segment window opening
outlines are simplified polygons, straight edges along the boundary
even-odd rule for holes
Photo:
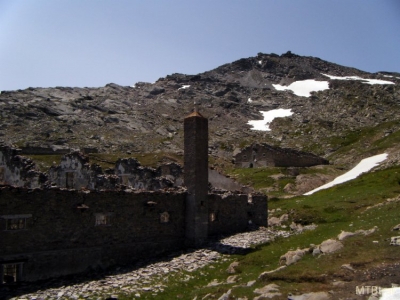
[[[160,222],[163,223],[168,223],[170,220],[170,214],[168,212],[164,212],[160,214]]]
[[[23,263],[21,262],[17,262],[19,263],[9,263],[1,265],[0,266],[0,285],[5,284],[12,284],[21,281],[22,275],[22,269]]]
[[[5,169],[4,167],[0,167],[0,184],[5,184]]]
[[[95,222],[95,226],[100,226],[111,225],[111,213],[96,213],[95,215],[96,219]]]
[[[74,189],[74,172],[67,172],[65,173],[66,181],[66,188],[72,189],[73,187]]]
[[[120,175],[121,184],[125,185],[129,185],[129,176],[127,175]]]
[[[13,283],[17,281],[17,265],[15,264],[7,264],[3,266],[3,283],[8,284]]]
[[[19,230],[23,230],[27,228],[27,219],[33,216],[30,214],[25,214],[23,215],[6,215],[0,216],[0,218],[6,219],[5,220],[6,222],[5,223],[6,225],[5,230],[10,231]]]
[[[209,216],[209,221],[211,222],[215,222],[217,219],[217,213],[215,212],[211,212]]]
[[[19,230],[26,229],[26,219],[24,218],[19,218],[17,219],[7,219],[7,230]]]

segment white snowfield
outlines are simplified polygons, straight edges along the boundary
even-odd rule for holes
[[[377,155],[364,159],[355,167],[351,170],[344,174],[334,179],[333,181],[326,184],[304,194],[305,195],[310,195],[320,190],[329,188],[341,183],[354,179],[364,172],[367,172],[373,168],[378,165],[387,158],[387,154],[386,153]]]
[[[292,83],[288,86],[285,86],[277,84],[271,84],[275,89],[281,91],[287,90],[291,90],[296,96],[310,97],[310,93],[314,91],[321,91],[329,89],[329,81],[319,81],[312,79],[307,80],[297,81]],[[289,116],[293,114],[290,109],[275,109],[277,110],[265,111],[259,111],[264,115],[264,120],[252,120],[248,121],[248,124],[253,126],[252,130],[270,131],[269,124],[277,117],[284,117]],[[358,80],[363,82],[361,83],[372,84],[395,84],[394,82],[377,79],[365,79],[358,76],[349,76],[343,77],[330,75],[322,73],[321,74],[331,79],[342,80]],[[252,102],[252,98],[248,98],[248,103]]]
[[[329,89],[329,81],[317,81],[313,79],[307,79],[309,80],[296,81],[292,83],[288,86],[285,86],[277,84],[271,84],[275,89],[281,91],[287,90],[291,90],[294,94],[298,96],[309,97],[311,92],[316,91],[321,91]],[[343,77],[337,76],[321,73],[323,75],[331,79],[340,80],[356,80],[361,81],[366,84],[395,84],[394,82],[385,80],[375,79],[368,79],[362,78],[358,76],[347,76]]]
[[[385,288],[381,290],[382,294],[380,298],[378,299],[383,300],[396,300],[400,299],[400,287],[395,287],[391,288]]]
[[[371,84],[371,85],[376,84],[395,84],[394,82],[390,81],[383,80],[377,79],[365,79],[358,76],[348,76],[342,77],[338,76],[334,76],[322,73],[321,74],[323,75],[330,78],[330,79],[341,80],[355,80],[362,81],[362,83]]]
[[[310,92],[315,91],[322,91],[328,89],[329,89],[329,85],[328,81],[317,81],[313,79],[309,79],[307,80],[297,81],[292,83],[288,86],[284,86],[277,84],[272,84],[275,89],[283,91],[284,90],[291,90],[295,95],[299,96],[308,97],[310,96]]]
[[[292,115],[291,109],[274,109],[276,110],[264,111],[260,111],[264,118],[263,120],[251,120],[246,123],[254,127],[252,129],[253,130],[270,131],[269,125],[275,118],[280,117],[284,117]]]

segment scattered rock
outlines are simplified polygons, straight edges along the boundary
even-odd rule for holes
[[[315,256],[320,255],[322,253],[319,247],[317,247],[313,249],[312,255]]]
[[[252,281],[247,282],[246,286],[249,287],[253,286],[256,282],[256,280],[252,280]]]
[[[270,271],[266,271],[260,274],[258,278],[258,279],[262,280],[269,274],[276,272],[285,268],[286,268],[286,265],[282,265],[284,266],[281,266],[276,269]]]
[[[259,296],[254,298],[254,300],[259,300],[267,298],[272,298],[276,296],[281,296],[281,294],[279,291],[279,286],[273,283],[267,285],[262,288],[259,288],[254,290],[254,293],[259,294],[261,295]]]
[[[394,231],[400,230],[400,224],[397,225],[392,228],[393,232]]]
[[[375,230],[376,232],[378,228],[379,227],[375,226],[374,227],[368,230],[358,230],[357,229],[356,234],[361,234],[365,236],[369,235],[375,232]]]
[[[356,235],[356,233],[350,232],[341,231],[341,233],[337,236],[339,237],[337,237],[339,241],[341,241],[349,237]]]
[[[337,287],[341,287],[345,286],[346,283],[343,281],[336,281],[332,282],[332,285]]]
[[[331,253],[335,252],[339,250],[343,247],[343,244],[339,241],[333,239],[329,239],[320,244],[320,251],[321,249],[322,253]]]
[[[289,294],[288,296],[288,300],[326,300],[331,299],[328,293],[326,292],[316,292],[314,293],[309,293],[296,296],[296,295]]]
[[[268,219],[268,225],[269,227],[273,227],[280,226],[281,222],[280,218],[274,217],[272,217]]]
[[[220,298],[217,299],[219,300],[228,300],[230,299],[231,289],[229,289],[228,292],[224,293]]]
[[[351,264],[344,264],[340,267],[343,269],[349,270],[354,272],[355,271],[353,267],[352,268]]]
[[[281,266],[283,264],[287,265],[287,266],[295,263],[301,259],[304,255],[304,254],[308,252],[310,250],[307,248],[303,249],[298,249],[294,251],[289,251],[285,254],[280,257],[280,262]]]
[[[281,223],[284,222],[288,221],[289,217],[288,214],[283,214],[279,219]]]
[[[395,245],[400,246],[400,236],[395,236],[397,237],[391,237],[390,245]]]
[[[238,280],[238,275],[231,275],[233,276],[229,276],[227,279],[226,283],[230,284],[232,283],[236,283]]]
[[[212,281],[208,284],[207,283],[207,287],[211,287],[220,285],[223,283],[219,282],[217,281],[219,280],[215,279]]]
[[[239,262],[236,261],[231,263],[226,271],[230,274],[232,274],[236,273],[236,269],[239,265]]]

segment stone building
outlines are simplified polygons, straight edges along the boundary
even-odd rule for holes
[[[325,165],[330,163],[325,159],[317,156],[313,154],[286,148],[277,147],[266,144],[254,144],[244,148],[235,152],[234,155],[234,162],[236,167],[241,168],[274,167],[308,167],[316,165]]]
[[[173,165],[156,170],[141,170],[134,160],[120,160],[110,176],[115,181],[103,179],[106,184],[114,184],[115,189],[99,189],[99,180],[105,176],[97,167],[89,166],[87,160],[76,153],[66,157],[58,168],[53,168],[48,180],[55,185],[41,184],[34,188],[21,184],[8,184],[0,186],[0,285],[14,285],[21,281],[32,281],[81,272],[91,269],[102,269],[112,266],[130,264],[139,259],[153,256],[187,247],[198,247],[211,235],[229,234],[248,230],[249,226],[267,226],[267,197],[262,194],[242,194],[238,192],[208,192],[208,121],[196,111],[184,119],[185,139],[185,162],[184,184],[188,187],[173,187],[154,190],[133,189],[129,187],[138,182],[132,172],[145,172],[137,178],[142,180],[148,176],[149,182],[159,175],[171,183],[171,179],[179,177],[180,172],[178,167]],[[4,155],[0,158],[6,173],[9,167]],[[18,179],[28,175],[19,171],[14,183],[23,182]],[[145,184],[136,187],[146,188]]]
[[[0,145],[0,184],[10,184],[16,186],[30,188],[36,188],[42,186],[47,179],[46,175],[36,170],[35,165],[33,161],[20,155],[19,154],[20,150],[16,149],[2,145]]]

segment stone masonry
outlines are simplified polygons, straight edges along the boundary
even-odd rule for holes
[[[238,192],[209,192],[208,183],[208,121],[196,111],[184,119],[185,137],[185,163],[184,184],[188,187],[173,187],[172,179],[179,183],[180,170],[178,165],[165,166],[157,171],[142,168],[135,160],[120,160],[106,177],[96,165],[89,166],[86,158],[78,153],[65,156],[60,166],[49,173],[49,181],[44,185],[42,178],[37,186],[27,186],[21,183],[26,175],[7,163],[16,160],[16,166],[22,162],[28,172],[33,167],[31,162],[6,151],[0,152],[3,170],[15,170],[16,177],[5,174],[15,182],[0,186],[0,285],[14,285],[21,281],[33,281],[122,265],[128,265],[138,260],[189,247],[199,247],[212,235],[229,234],[246,231],[250,228],[267,226],[267,196],[260,194],[242,194]],[[165,186],[154,184],[155,174],[165,180]],[[144,190],[151,187],[155,190]]]
[[[206,241],[208,234],[208,203],[207,199],[208,191],[208,120],[199,113],[195,111],[184,119],[184,183],[187,188],[188,193],[186,203],[186,233],[187,245],[192,246],[198,246]]]
[[[266,144],[254,144],[234,152],[234,158],[235,166],[240,168],[273,167],[308,167],[316,165],[325,165],[330,163],[325,159],[317,156],[311,153],[308,153],[291,149],[277,147]]]

